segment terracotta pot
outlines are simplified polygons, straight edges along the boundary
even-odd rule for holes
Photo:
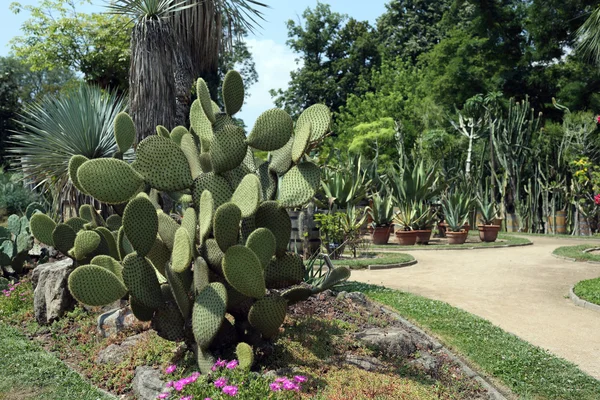
[[[466,240],[468,235],[468,231],[464,230],[462,230],[459,232],[446,231],[446,236],[448,240],[448,244],[451,245],[460,244],[464,244]]]
[[[500,230],[500,225],[478,225],[479,235],[481,241],[486,242],[495,242],[497,238],[499,230]]]
[[[372,243],[376,245],[383,245],[388,243],[391,231],[391,226],[386,226],[382,227],[376,227],[372,228],[372,233],[371,237],[372,239]]]
[[[413,245],[416,243],[417,235],[417,231],[406,231],[398,230],[395,232],[396,238],[397,240],[399,245],[406,245],[408,246]]]
[[[416,230],[417,234],[416,243],[419,244],[428,244],[431,237],[432,230]]]
[[[471,227],[469,223],[467,221],[461,228],[461,230],[463,230],[467,232],[467,233],[470,231]],[[438,225],[439,228],[443,228],[445,233],[446,232],[448,231],[448,224],[444,221]],[[443,235],[442,237],[444,237]]]

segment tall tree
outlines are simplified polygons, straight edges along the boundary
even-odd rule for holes
[[[21,28],[23,35],[11,40],[12,50],[16,56],[23,59],[34,71],[69,70],[82,74],[85,81],[106,88],[125,90],[128,86],[129,48],[130,31],[123,17],[97,13],[89,14],[77,11],[75,0],[43,0],[37,5],[22,5],[18,3],[11,3],[11,9],[15,14],[24,11],[30,12],[30,18],[25,21]]]
[[[18,111],[20,107],[18,95],[19,92],[18,83],[15,72],[10,66],[0,67],[0,164],[4,164],[4,160],[6,139],[16,127],[14,120],[17,116]]]
[[[375,31],[367,22],[361,22],[338,13],[332,12],[329,5],[318,3],[314,10],[308,9],[302,15],[304,21],[296,22],[290,19],[287,23],[289,39],[287,43],[300,57],[301,67],[291,73],[291,79],[288,90],[270,91],[278,107],[282,107],[295,115],[310,104],[325,103],[334,112],[342,106],[350,94],[364,91],[365,87],[360,85],[361,79],[369,76],[371,69],[380,62]]]

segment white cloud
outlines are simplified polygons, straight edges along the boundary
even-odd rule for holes
[[[241,110],[239,117],[244,120],[249,131],[252,127],[256,119],[262,112],[274,107],[274,104],[269,93],[269,89],[287,89],[290,78],[290,72],[300,67],[294,62],[297,55],[284,45],[279,44],[270,39],[261,40],[253,39],[248,39],[247,44],[250,51],[252,53],[258,75],[258,82],[253,85],[249,90],[250,97]]]

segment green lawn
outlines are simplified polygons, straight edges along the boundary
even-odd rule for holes
[[[576,295],[582,299],[592,303],[600,305],[600,278],[596,278],[594,279],[586,280],[578,282],[574,287],[573,291]]]
[[[86,382],[76,373],[70,369],[54,356],[43,350],[40,346],[29,340],[14,328],[0,322],[0,365],[2,369],[0,380],[0,400],[18,399],[63,400],[107,400],[113,398],[101,393]]]
[[[458,353],[463,355],[476,364],[481,370],[500,381],[518,395],[519,399],[594,400],[600,399],[600,382],[580,370],[573,364],[526,342],[483,319],[439,301],[431,300],[418,296],[373,285],[350,283],[344,290],[361,291],[371,298],[391,307],[426,330],[440,338],[442,342]]]
[[[554,250],[553,253],[558,256],[570,258],[574,259],[577,261],[595,261],[600,262],[600,255],[596,255],[589,253],[584,253],[584,250],[596,247],[600,247],[600,240],[597,245],[589,244],[578,245],[572,246],[566,246],[560,247]]]
[[[370,265],[377,265],[396,264],[409,262],[414,261],[414,257],[410,255],[401,253],[385,253],[380,256],[382,257],[353,260],[355,259],[331,260],[334,265],[348,266],[352,269],[357,269],[366,268]]]
[[[513,245],[524,245],[532,243],[527,238],[522,236],[518,237],[513,235],[500,233],[497,238],[504,241],[501,242],[492,242],[488,243],[484,242],[466,243],[461,245],[435,244],[424,245],[402,246],[394,243],[395,238],[390,238],[390,244],[384,245],[375,245],[371,247],[374,249],[379,249],[403,251],[426,250],[447,250],[456,249],[479,248]],[[478,231],[470,231],[469,235],[474,236],[478,235]]]

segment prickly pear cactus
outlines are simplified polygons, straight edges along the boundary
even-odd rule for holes
[[[349,270],[341,267],[331,271],[331,278],[314,288],[303,283],[305,266],[300,256],[287,252],[292,223],[284,207],[299,207],[313,198],[320,183],[320,169],[308,156],[329,130],[331,116],[326,106],[310,107],[295,123],[285,111],[275,109],[263,112],[248,136],[232,119],[244,103],[243,81],[237,72],[229,71],[223,83],[224,112],[211,100],[204,81],[198,80],[198,98],[190,109],[190,130],[179,126],[169,133],[166,127],[159,126],[156,134],[138,143],[133,164],[123,161],[118,155],[130,150],[133,125],[126,114],[120,114],[115,122],[115,135],[120,150],[114,158],[90,160],[74,159],[69,168],[71,180],[87,194],[99,201],[117,206],[123,215],[109,217],[106,221],[89,205],[80,210],[80,217],[57,224],[43,214],[32,216],[31,229],[38,241],[52,245],[76,259],[76,267],[69,280],[69,290],[78,301],[90,305],[107,304],[127,296],[134,314],[141,320],[150,321],[159,335],[169,340],[183,340],[197,347],[198,365],[203,370],[210,368],[214,353],[235,352],[248,369],[254,361],[254,349],[277,334],[285,318],[287,307],[348,278]],[[183,206],[176,219],[163,211],[165,198]],[[253,150],[270,151],[269,162],[256,161]]]
[[[28,254],[33,245],[33,237],[30,232],[28,215],[33,216],[43,210],[43,206],[38,203],[33,203],[27,207],[25,215],[20,217],[14,214],[9,217],[7,221],[7,227],[0,227],[0,267],[6,274],[20,274],[23,270],[23,265],[29,258]]]

